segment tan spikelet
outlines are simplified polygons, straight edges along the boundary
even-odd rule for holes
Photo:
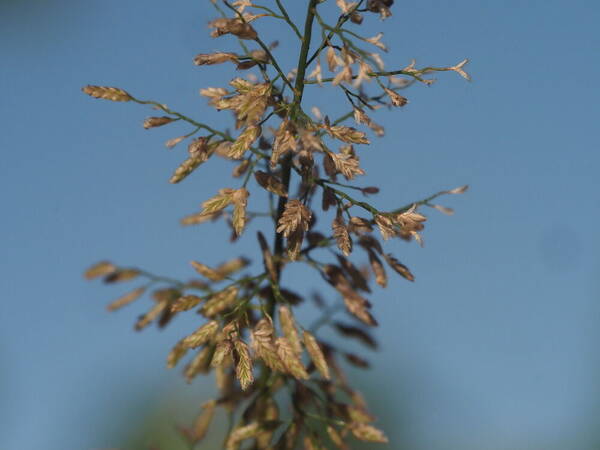
[[[297,330],[296,324],[294,319],[293,314],[290,309],[286,306],[279,306],[279,317],[281,325],[282,330],[285,336],[289,342],[292,348],[297,355],[300,355],[302,352],[302,347],[300,339]]]
[[[328,424],[327,429],[326,429],[329,437],[336,447],[341,450],[348,450],[349,447],[344,442],[342,437],[338,431],[333,427],[329,425]]]
[[[280,372],[285,372],[286,369],[277,352],[277,348],[274,342],[273,337],[274,332],[273,327],[270,321],[266,319],[261,319],[257,324],[251,333],[252,341],[252,347],[259,358],[261,358],[270,369]]]
[[[332,223],[333,236],[336,240],[337,245],[344,255],[347,256],[352,252],[352,241],[349,234],[348,230],[340,211],[334,219]]]
[[[370,142],[366,137],[366,133],[359,131],[352,127],[342,126],[323,126],[324,129],[334,138],[346,143],[355,144],[369,144]]]
[[[200,213],[196,213],[183,217],[180,221],[181,224],[185,226],[194,225],[200,224],[209,221],[213,221],[220,217],[222,213],[218,212],[210,214],[206,214],[201,212]]]
[[[95,264],[86,270],[84,274],[84,277],[89,280],[103,276],[109,275],[117,271],[117,267],[113,264],[107,261],[102,261]]]
[[[384,266],[381,261],[378,257],[373,251],[369,251],[369,261],[374,274],[375,274],[375,279],[377,284],[384,288],[387,286],[387,277]]]
[[[95,98],[108,100],[113,101],[123,102],[132,100],[132,97],[125,91],[121,89],[114,87],[108,87],[88,85],[81,89],[83,92]]]
[[[211,65],[220,64],[229,61],[236,63],[238,59],[237,55],[233,53],[219,52],[208,54],[199,54],[193,59],[194,64],[199,66],[204,65]]]
[[[241,441],[255,437],[262,430],[258,422],[252,422],[252,423],[242,426],[235,428],[229,435],[226,442],[225,446],[226,450],[237,450]]]
[[[210,155],[207,151],[199,151],[193,153],[177,167],[175,171],[169,180],[170,184],[174,184],[178,183],[184,179],[189,175],[198,167],[207,160]]]
[[[354,155],[350,154],[339,154],[331,152],[327,152],[327,157],[331,158],[332,161],[337,172],[341,173],[347,180],[352,180],[357,175],[364,175],[365,173],[363,169],[359,167],[359,161]]]
[[[239,340],[234,341],[234,347],[237,361],[236,368],[236,375],[242,389],[245,390],[253,383],[254,379],[252,371],[252,362],[247,344],[238,339]]]
[[[174,346],[167,356],[167,368],[171,369],[175,367],[178,362],[187,352],[188,348],[184,346],[180,342]]]
[[[191,295],[180,296],[171,306],[171,312],[181,312],[186,311],[193,308],[201,302],[202,298],[195,295]]]
[[[118,309],[134,301],[140,297],[145,291],[145,287],[139,287],[122,296],[111,303],[107,307],[107,311],[113,311]]]
[[[199,328],[193,333],[184,338],[181,342],[183,346],[191,349],[196,348],[212,340],[215,336],[217,332],[219,326],[218,322],[214,321],[210,321]]]
[[[211,367],[218,367],[224,364],[224,362],[227,356],[230,355],[233,349],[233,344],[229,339],[225,339],[217,343],[217,344],[211,363]]]
[[[163,116],[161,117],[150,117],[144,120],[143,125],[144,128],[147,129],[158,127],[168,124],[178,119],[175,119],[167,116]]]
[[[296,132],[294,124],[288,120],[283,120],[275,133],[275,137],[273,145],[273,149],[270,161],[271,167],[275,168],[280,157],[288,151],[295,151],[297,148],[297,144],[295,136]]]
[[[389,266],[395,271],[399,274],[406,279],[410,281],[414,281],[414,276],[411,272],[408,267],[401,263],[395,258],[390,254],[385,254],[384,257]]]
[[[212,214],[220,211],[225,208],[233,202],[233,195],[236,190],[228,188],[224,188],[219,190],[219,194],[205,201],[202,205],[203,209],[202,214]]]
[[[357,439],[368,442],[383,443],[388,443],[388,439],[382,431],[368,424],[361,423],[359,424],[353,424],[350,429],[351,429],[352,433]]]
[[[263,257],[263,261],[265,269],[269,275],[270,279],[274,282],[277,278],[277,274],[275,265],[272,254],[267,243],[265,238],[263,234],[259,231],[257,234]]]
[[[284,211],[278,222],[277,233],[283,233],[284,237],[289,237],[298,227],[304,231],[308,231],[308,226],[312,216],[310,210],[297,199],[287,200]]]
[[[286,368],[288,373],[298,379],[308,379],[309,377],[297,353],[296,353],[287,339],[283,337],[279,337],[276,341],[278,355]]]
[[[250,125],[243,131],[232,145],[229,150],[228,157],[235,159],[240,159],[244,154],[258,138],[261,134],[262,131],[260,126],[254,125]]]
[[[384,240],[387,240],[396,235],[391,219],[389,217],[379,214],[375,216],[375,222],[377,225]]]
[[[469,189],[469,185],[465,185],[446,191],[447,194],[461,194],[465,192]]]
[[[221,264],[214,270],[223,277],[227,277],[240,270],[248,266],[251,262],[246,258],[242,257],[238,257]]]
[[[249,193],[244,187],[236,190],[233,194],[232,200],[234,205],[233,217],[232,221],[234,230],[237,235],[241,235],[247,222],[246,210]]]
[[[349,222],[349,227],[350,231],[358,235],[374,231],[370,221],[364,218],[353,216]]]
[[[250,167],[250,159],[245,159],[233,169],[232,174],[233,177],[238,178],[245,174],[248,170]]]
[[[309,332],[305,330],[303,334],[304,342],[306,349],[317,369],[325,379],[330,380],[329,368],[323,353],[315,337]]]
[[[138,277],[140,273],[138,269],[120,269],[108,274],[104,279],[104,283],[110,283],[123,282],[130,281]]]
[[[236,300],[238,292],[238,287],[232,286],[228,288],[215,294],[205,303],[201,309],[202,314],[207,317],[211,318],[215,316],[221,312],[229,308]]]
[[[197,418],[194,424],[193,431],[193,440],[195,444],[199,442],[204,438],[213,419],[215,411],[217,404],[216,400],[209,400],[202,405],[203,411]]]
[[[184,376],[189,384],[198,374],[209,372],[210,364],[212,356],[213,351],[213,347],[205,347],[199,351],[186,367],[184,370]]]
[[[256,180],[258,184],[268,191],[273,193],[281,197],[287,197],[288,195],[287,191],[285,187],[281,181],[276,177],[265,172],[261,171],[256,171],[254,174]]]
[[[135,328],[137,331],[141,330],[147,326],[159,316],[168,306],[168,302],[159,302],[154,305],[147,313],[141,316],[135,324]]]
[[[221,272],[217,270],[213,269],[206,265],[196,261],[191,261],[190,263],[198,273],[202,275],[212,281],[220,281],[224,279],[225,275]]]

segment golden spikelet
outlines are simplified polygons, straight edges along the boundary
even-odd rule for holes
[[[189,384],[199,373],[207,373],[209,370],[213,352],[214,347],[205,347],[199,351],[186,367],[184,370],[184,376]]]
[[[234,348],[237,362],[236,367],[236,376],[242,389],[245,390],[253,383],[254,379],[252,371],[252,362],[247,344],[241,340],[234,340]]]
[[[339,450],[347,450],[348,448],[339,432],[333,427],[329,424],[326,429],[328,435],[330,439]]]
[[[298,228],[304,231],[307,231],[312,215],[309,209],[298,200],[297,199],[287,200],[284,211],[278,222],[277,232],[282,234],[287,238]]]
[[[214,339],[217,332],[219,326],[218,322],[214,321],[210,321],[199,328],[194,332],[183,339],[181,342],[184,347],[192,349],[200,346]]]
[[[369,259],[372,270],[375,275],[375,279],[377,284],[384,288],[387,286],[387,277],[384,266],[381,261],[374,252],[370,250],[368,253],[369,255]]]
[[[281,197],[287,197],[288,195],[287,191],[285,187],[281,181],[275,176],[262,171],[256,171],[254,174],[256,180],[259,185],[268,191],[273,193]]]
[[[107,308],[108,311],[113,311],[118,309],[134,301],[140,297],[145,292],[146,288],[144,287],[139,287],[120,297],[108,305]]]
[[[395,236],[395,232],[392,221],[389,217],[379,214],[375,215],[375,222],[377,225],[384,240],[387,240]]]
[[[226,442],[225,447],[226,450],[237,450],[241,441],[255,437],[261,430],[260,424],[257,422],[253,422],[243,426],[236,427],[229,435]]]
[[[296,354],[299,355],[302,353],[302,347],[300,339],[297,330],[296,324],[294,319],[293,314],[290,309],[286,306],[279,306],[279,317],[281,325],[282,330],[289,343]]]
[[[315,337],[309,332],[305,330],[303,333],[304,343],[308,353],[320,374],[326,379],[328,380],[330,379],[329,368],[323,353]]]
[[[216,272],[222,276],[227,277],[244,268],[248,266],[250,262],[247,258],[242,257],[238,257],[221,264],[216,268]]]
[[[169,180],[170,184],[174,184],[178,183],[184,179],[190,174],[198,167],[208,159],[208,155],[205,153],[194,153],[181,163],[181,165],[177,167],[175,171]]]
[[[191,261],[190,263],[197,272],[205,277],[210,280],[215,282],[223,280],[225,277],[225,275],[219,271],[211,268],[205,264],[195,261]]]
[[[91,280],[99,277],[109,275],[117,271],[117,267],[113,264],[107,261],[102,261],[95,264],[90,267],[85,271],[84,276],[87,280]]]
[[[229,338],[218,342],[211,362],[211,367],[218,367],[223,365],[226,357],[230,355],[233,349],[233,345]]]
[[[202,214],[213,214],[225,208],[233,202],[233,195],[236,190],[228,188],[224,188],[219,190],[219,194],[209,199],[202,203],[202,207],[203,209]]]
[[[277,352],[277,348],[274,342],[273,337],[274,332],[273,327],[270,321],[266,319],[261,319],[257,324],[251,333],[252,343],[252,347],[258,357],[262,359],[267,366],[274,371],[285,372],[286,370]]]
[[[370,144],[370,142],[367,138],[365,133],[358,130],[352,127],[342,126],[330,126],[324,125],[323,127],[328,134],[332,137],[346,143],[355,144]]]
[[[112,101],[123,102],[132,100],[132,97],[125,91],[119,88],[114,87],[109,87],[88,85],[82,88],[82,90],[86,94],[95,98],[108,100]]]

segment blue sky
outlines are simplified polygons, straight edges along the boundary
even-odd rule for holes
[[[364,26],[366,35],[382,30],[390,49],[386,59],[388,69],[403,68],[413,57],[422,65],[453,65],[468,56],[471,84],[452,74],[441,74],[433,87],[415,86],[406,92],[410,105],[375,117],[387,128],[387,136],[361,152],[366,184],[378,184],[382,193],[372,200],[381,207],[400,206],[439,190],[469,184],[469,194],[439,200],[458,212],[451,218],[431,210],[423,248],[396,241],[388,247],[417,274],[416,284],[391,279],[390,286],[372,295],[382,349],[371,358],[372,370],[355,374],[392,440],[408,440],[413,450],[590,449],[600,403],[599,376],[600,262],[598,155],[600,5],[591,1],[431,1],[395,3],[393,18],[382,24],[374,19]],[[212,378],[188,388],[177,373],[164,370],[164,357],[175,340],[194,326],[193,320],[163,331],[133,332],[132,325],[145,302],[112,315],[105,312],[105,304],[128,289],[85,283],[80,274],[92,262],[106,258],[182,278],[190,277],[189,259],[218,263],[233,255],[255,253],[254,231],[233,247],[218,227],[180,228],[177,221],[221,187],[228,186],[231,166],[220,162],[174,187],[166,181],[184,156],[185,148],[166,151],[163,142],[186,131],[180,124],[146,132],[140,123],[153,112],[140,106],[95,101],[79,92],[83,84],[119,85],[138,97],[154,99],[218,127],[230,126],[228,115],[210,110],[198,95],[198,88],[224,85],[233,75],[229,68],[201,68],[191,65],[195,53],[236,49],[233,40],[211,40],[205,23],[214,16],[208,1],[84,2],[0,1],[0,83],[2,87],[0,189],[4,213],[0,225],[4,311],[0,337],[1,374],[0,435],[1,448],[22,449],[96,448],[115,447],[140,409],[158,407],[170,393],[199,402],[211,391]],[[280,40],[276,53],[288,70],[293,67],[292,35],[272,22],[257,29]],[[344,100],[340,92],[314,90],[305,100],[327,112]],[[288,285],[306,284],[305,271],[291,270]],[[305,2],[292,2],[299,13]]]

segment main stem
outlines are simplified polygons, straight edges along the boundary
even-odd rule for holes
[[[311,38],[317,0],[309,0],[304,29],[304,34],[298,62],[298,67],[294,89],[294,99],[292,104],[291,113],[292,119],[296,118],[301,108],[301,103],[305,85],[304,81],[307,65],[307,61]],[[283,256],[284,252],[283,243],[283,235],[279,233],[275,232],[275,237],[274,252],[277,278],[274,282],[279,283],[280,278],[283,265]],[[292,158],[291,152],[283,158],[282,165],[282,182],[288,192],[289,190],[291,176]],[[279,197],[278,204],[275,227],[285,209],[286,201],[286,197]],[[273,296],[269,301],[268,308],[269,314],[273,317],[275,306],[275,300]]]

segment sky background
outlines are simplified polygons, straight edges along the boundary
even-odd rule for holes
[[[458,211],[452,218],[429,210],[424,249],[398,241],[386,247],[411,268],[418,280],[413,284],[391,277],[389,288],[372,293],[381,349],[369,357],[373,368],[352,373],[396,449],[405,444],[413,450],[596,449],[600,404],[600,239],[599,154],[600,3],[593,1],[427,1],[395,3],[392,18],[381,24],[373,15],[360,30],[367,36],[382,30],[391,52],[385,57],[387,69],[403,68],[414,57],[419,65],[453,65],[468,56],[471,84],[452,73],[439,75],[433,87],[415,86],[405,92],[411,102],[405,108],[375,115],[388,135],[359,151],[367,173],[360,184],[380,186],[381,194],[371,200],[380,208],[395,208],[442,189],[470,184],[470,192],[438,201]],[[80,93],[86,83],[122,87],[140,98],[156,100],[218,128],[230,126],[230,115],[209,109],[197,89],[224,85],[233,75],[231,67],[201,68],[191,65],[196,53],[237,49],[234,39],[211,40],[206,24],[215,15],[208,1],[0,1],[0,83],[3,101],[0,108],[1,288],[4,302],[0,332],[0,448],[24,450],[127,448],[128,432],[145,423],[169,428],[173,422],[190,420],[198,405],[212,394],[212,377],[187,386],[178,372],[164,369],[164,357],[178,338],[198,324],[185,318],[162,332],[152,328],[135,334],[132,323],[149,305],[148,299],[111,315],[104,305],[130,288],[85,282],[80,274],[90,264],[103,258],[184,279],[194,275],[187,262],[193,258],[214,265],[240,253],[255,254],[257,221],[234,247],[217,225],[181,228],[177,221],[222,187],[230,186],[230,164],[217,160],[177,186],[166,182],[186,154],[185,144],[169,152],[163,142],[190,130],[181,123],[146,132],[140,123],[154,112],[139,105],[96,101]],[[280,39],[275,53],[287,71],[295,65],[294,36],[270,18],[256,25],[266,40]],[[305,102],[333,115],[345,109],[340,91],[312,89]],[[322,287],[301,270],[292,269],[285,285]],[[305,1],[286,1],[293,13],[303,13]]]

